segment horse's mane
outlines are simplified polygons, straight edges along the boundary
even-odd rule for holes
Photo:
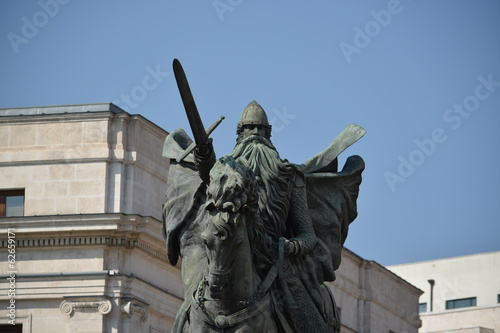
[[[258,271],[262,268],[260,262],[263,257],[270,258],[269,247],[271,245],[265,243],[266,235],[265,229],[263,221],[258,213],[258,207],[259,203],[256,178],[244,159],[237,160],[230,156],[225,156],[217,161],[210,173],[210,184],[207,189],[207,197],[210,203],[214,205],[216,209],[222,212],[242,214],[246,215],[246,223],[247,231],[253,256],[253,262]],[[213,222],[218,232],[225,236],[229,235],[234,226],[229,223],[237,223],[238,219],[221,218]]]

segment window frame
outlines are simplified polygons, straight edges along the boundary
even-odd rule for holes
[[[477,297],[466,297],[468,298],[464,298],[449,300],[447,300],[445,304],[445,308],[446,310],[450,310],[464,308],[477,306]],[[456,306],[454,304],[455,302],[459,302],[460,301],[470,301],[470,305]],[[451,304],[453,304],[453,307],[450,307]]]
[[[15,197],[22,196],[23,198],[23,214],[19,216],[24,216],[25,191],[24,189],[13,189],[11,190],[0,190],[0,217],[13,217],[11,216],[6,216],[7,207],[6,200],[9,197]]]

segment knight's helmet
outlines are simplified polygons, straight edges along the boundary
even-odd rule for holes
[[[271,125],[269,124],[267,116],[263,108],[255,101],[250,102],[243,111],[241,116],[240,121],[237,125],[237,131],[238,135],[240,134],[244,125],[253,125],[262,126],[266,128],[266,137],[269,139],[271,135]]]

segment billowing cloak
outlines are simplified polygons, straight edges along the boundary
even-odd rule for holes
[[[189,288],[197,284],[206,266],[206,256],[204,250],[201,246],[199,236],[202,231],[202,224],[206,219],[207,212],[203,208],[206,201],[205,186],[202,182],[195,167],[193,154],[189,154],[182,162],[177,160],[192,141],[182,128],[169,133],[164,143],[163,156],[169,158],[170,162],[165,199],[165,203],[163,207],[163,217],[162,232],[166,242],[167,256],[170,263],[176,265],[180,255],[182,259],[182,279],[184,283],[184,295],[189,292]]]
[[[341,251],[347,236],[349,225],[357,216],[357,201],[362,172],[365,166],[363,159],[357,155],[349,157],[341,171],[337,172],[338,156],[341,152],[361,138],[367,132],[356,124],[349,124],[327,149],[316,155],[297,168],[305,174],[309,213],[319,242],[311,255],[316,264],[316,272],[319,281],[335,281],[334,271],[339,267],[341,260]]]

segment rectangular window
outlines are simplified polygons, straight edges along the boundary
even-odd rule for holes
[[[24,194],[24,190],[10,190],[6,191],[0,191],[0,217],[7,217],[24,216],[24,200],[25,196]]]
[[[452,300],[446,301],[446,309],[453,309],[467,307],[476,306],[476,297],[470,297],[472,298],[467,298]]]
[[[427,303],[420,303],[419,306],[419,311],[420,313],[427,312]]]
[[[500,294],[498,294],[497,297],[497,303],[500,303]]]
[[[9,324],[0,324],[0,332],[7,333],[22,333],[22,325],[20,324],[13,325]]]

